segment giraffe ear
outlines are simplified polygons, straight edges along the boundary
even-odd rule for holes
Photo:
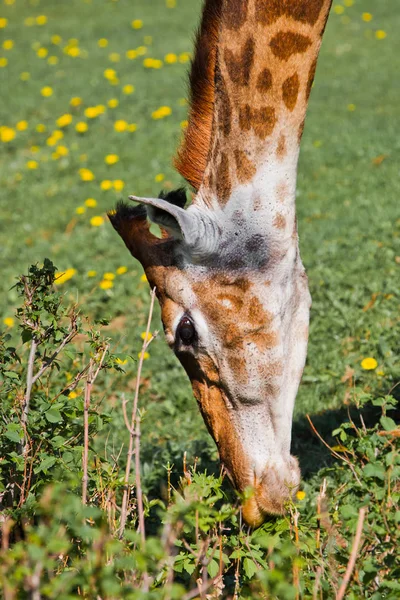
[[[187,210],[162,198],[146,198],[130,196],[130,200],[146,205],[147,210],[147,214],[150,220],[167,230],[174,239],[183,241],[193,257],[204,257],[209,255],[216,251],[220,236],[220,230],[216,222],[212,217],[212,213],[191,205]]]

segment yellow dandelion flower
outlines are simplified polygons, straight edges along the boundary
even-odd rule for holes
[[[22,72],[20,75],[20,79],[23,81],[28,81],[30,78],[30,73],[28,72]]]
[[[38,168],[39,164],[37,161],[33,160],[29,160],[28,162],[27,160],[26,167],[29,169],[33,170]]]
[[[99,282],[99,287],[104,290],[107,290],[113,287],[113,282],[109,280],[103,280]]]
[[[141,339],[144,340],[148,341],[149,340],[152,338],[152,334],[153,333],[144,331],[144,332],[141,333]]]
[[[362,369],[367,370],[375,370],[378,365],[378,364],[375,358],[371,357],[366,357],[368,358],[364,358],[361,362],[361,365]]]
[[[334,9],[333,9],[336,14],[340,15],[344,13],[345,9],[342,5],[338,5],[334,6]]]
[[[95,176],[93,172],[89,169],[85,168],[82,168],[78,170],[82,181],[91,181],[95,179]]]
[[[113,52],[109,54],[109,60],[112,62],[119,62],[120,60],[120,54],[116,52]]]
[[[373,18],[372,14],[367,12],[364,12],[362,15],[362,20],[366,22],[370,22]]]
[[[188,120],[184,120],[180,122],[180,125],[182,129],[186,129],[188,126]]]
[[[138,19],[136,19],[131,22],[132,29],[141,29],[143,27],[143,23],[142,20]]]
[[[115,274],[111,272],[107,272],[103,274],[103,280],[112,281],[115,279]]]
[[[93,198],[89,198],[85,200],[85,205],[90,208],[93,208],[97,206],[97,201]]]
[[[347,109],[351,112],[355,111],[356,107],[356,105],[354,104],[348,104]]]
[[[172,53],[167,53],[169,54],[165,55],[164,60],[167,64],[172,64],[177,62],[178,60],[178,58],[176,54]]]
[[[133,85],[129,84],[128,84],[124,86],[123,85],[122,92],[127,95],[134,93],[135,89]]]
[[[385,373],[383,370],[379,370],[376,372],[377,376],[382,377],[386,374]]]
[[[150,355],[146,350],[143,354],[143,360],[146,360],[150,358]],[[139,360],[142,356],[142,352],[139,352],[138,355]]]
[[[36,19],[35,18],[37,24],[41,26],[46,24],[48,19],[47,20],[47,16],[43,15],[39,15],[41,16],[37,16]]]
[[[51,43],[55,45],[59,45],[62,41],[62,39],[60,35],[54,34],[56,35],[52,35],[50,39],[51,39]]]
[[[6,126],[2,126],[4,127],[0,127],[0,138],[2,142],[6,143],[10,142],[15,138],[16,134],[14,129],[10,127]]]
[[[7,317],[3,319],[3,324],[10,328],[14,326],[15,322],[14,318],[10,317]]]
[[[105,38],[100,38],[97,43],[100,48],[104,48],[108,46],[108,40]]]
[[[145,273],[143,273],[140,278],[141,283],[142,282],[146,282],[148,281],[147,277]]]
[[[55,275],[55,279],[54,283],[57,285],[60,285],[72,278],[77,272],[75,268],[70,268],[65,271],[57,272]]]
[[[5,40],[2,45],[3,49],[6,50],[10,50],[14,47],[14,43],[13,40]]]
[[[119,156],[116,154],[108,154],[110,155],[106,155],[105,160],[104,158],[106,164],[111,165],[116,164],[119,160]]]
[[[52,136],[51,136],[47,138],[46,143],[49,146],[55,146],[57,142],[58,141],[56,137]]]
[[[121,266],[116,269],[116,273],[119,275],[125,274],[127,272],[128,268],[125,266]]]
[[[176,0],[166,0],[166,7],[169,8],[174,8],[176,5]]]
[[[105,191],[110,190],[113,186],[112,181],[108,180],[103,180],[100,184],[101,189]]]
[[[53,66],[58,64],[59,60],[57,56],[50,56],[48,59],[48,64]]]
[[[302,500],[306,497],[306,493],[304,491],[300,490],[296,493],[296,498],[301,501]]]
[[[56,150],[59,156],[67,156],[69,153],[69,151],[67,147],[63,145],[58,145],[60,146],[57,146]]]
[[[100,104],[95,107],[97,111],[98,114],[101,115],[99,114],[104,114],[106,110],[106,108],[105,106]]]
[[[97,227],[102,226],[104,222],[104,218],[101,216],[94,216],[90,219],[90,223],[92,227]]]
[[[115,191],[120,192],[124,189],[125,185],[125,182],[122,180],[114,180],[113,182],[113,186]]]
[[[138,55],[136,50],[132,49],[130,50],[128,50],[125,55],[129,60],[131,60],[135,59]]]
[[[75,126],[75,130],[79,133],[84,133],[88,130],[88,126],[86,122],[80,121]]]
[[[85,109],[84,113],[86,117],[92,119],[92,118],[96,118],[99,114],[97,107],[89,107]]]
[[[136,50],[137,55],[140,56],[145,55],[147,51],[147,47],[145,46],[139,46]]]
[[[56,121],[57,126],[61,128],[67,126],[72,122],[73,118],[71,114],[67,113],[58,118]]]
[[[49,97],[53,95],[53,90],[51,86],[44,86],[41,90],[41,95],[44,97]]]
[[[343,2],[346,7],[349,7],[353,6],[354,2],[354,0],[343,0]]]
[[[146,68],[151,68],[158,69],[162,68],[163,64],[163,61],[159,60],[160,59],[147,58],[143,60],[143,66]]]
[[[38,49],[36,53],[39,58],[46,58],[48,54],[48,52],[47,48],[42,47]]]
[[[40,133],[42,133],[46,132],[47,128],[44,124],[38,124],[36,127],[36,131]]]
[[[86,212],[86,208],[83,206],[79,206],[75,209],[75,213],[79,215],[84,214]]]
[[[133,123],[128,125],[128,131],[131,132],[135,132],[137,129],[137,124],[136,124]]]
[[[97,275],[97,271],[93,270],[89,270],[87,273],[87,277],[92,278],[96,276]]]
[[[184,63],[188,62],[191,58],[191,53],[189,52],[184,52],[179,55],[179,61],[180,63]]]
[[[70,399],[74,399],[77,398],[78,395],[77,392],[73,391],[71,391],[68,396]]]
[[[4,57],[0,57],[0,67],[2,67],[2,68],[7,66],[8,64],[8,59]]]
[[[73,107],[77,107],[81,105],[82,103],[82,98],[78,97],[72,97],[70,101],[70,105]]]
[[[123,365],[127,364],[128,360],[126,359],[123,360],[119,358],[116,359],[117,364],[122,365]]]
[[[0,29],[7,27],[8,23],[8,19],[6,18],[0,18]]]
[[[117,75],[116,71],[114,69],[108,68],[104,70],[103,74],[106,79],[111,80],[109,79],[114,79]]]
[[[385,39],[387,37],[387,33],[383,30],[377,30],[375,33],[375,35],[376,39],[381,40]]]
[[[155,182],[161,182],[165,179],[165,175],[162,173],[160,173],[155,176]]]
[[[79,57],[81,54],[81,50],[76,46],[71,46],[73,47],[68,47],[65,49],[65,53],[70,56],[73,57]]]
[[[108,103],[107,103],[110,108],[114,108],[118,107],[119,103],[118,99],[113,98],[108,101]]]
[[[118,132],[122,132],[126,131],[128,127],[128,123],[124,120],[116,120],[114,124],[114,130]]]
[[[180,98],[178,102],[179,105],[182,106],[186,106],[188,102],[189,101],[185,98]]]
[[[152,118],[156,120],[161,119],[167,116],[171,115],[172,111],[170,107],[166,106],[162,106],[156,110],[152,112]]]
[[[33,153],[35,153],[39,152],[40,149],[39,146],[36,146],[34,145],[30,147],[30,151]]]

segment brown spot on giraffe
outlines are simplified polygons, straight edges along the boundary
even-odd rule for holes
[[[216,190],[218,198],[221,203],[225,204],[228,200],[230,196],[232,187],[231,182],[229,168],[229,163],[228,158],[226,153],[222,152],[220,156],[220,161],[217,169],[216,176]]]
[[[239,125],[241,130],[244,131],[249,131],[251,128],[251,109],[249,104],[245,104],[239,108]]]
[[[261,332],[260,333],[256,333],[246,338],[246,342],[250,342],[255,344],[259,351],[263,352],[274,347],[278,344],[279,340],[279,335],[275,332],[269,332],[265,333]]]
[[[286,139],[284,135],[285,134],[280,134],[278,141],[278,143],[276,153],[278,159],[282,161],[286,154]]]
[[[253,129],[256,134],[260,139],[264,139],[271,134],[275,126],[277,120],[275,110],[271,105],[266,107],[262,107],[258,109],[253,109],[252,120]]]
[[[271,72],[268,68],[264,68],[259,74],[257,78],[256,89],[262,93],[266,93],[272,86],[272,76]]]
[[[284,102],[289,111],[293,111],[297,101],[300,83],[297,72],[290,77],[287,78],[282,85],[282,93]]]
[[[254,48],[255,44],[253,38],[249,37],[246,41],[239,55],[235,55],[230,49],[226,48],[224,52],[224,59],[228,72],[230,78],[233,84],[244,86],[248,85],[252,68],[254,61]]]
[[[305,52],[312,43],[310,38],[301,34],[290,31],[281,32],[281,31],[274,36],[269,44],[274,55],[284,61],[286,61],[294,54],[300,54]]]
[[[274,227],[278,228],[279,229],[284,229],[286,225],[286,220],[284,216],[280,213],[277,213],[277,214],[274,219],[273,223]]]
[[[230,29],[236,30],[240,29],[245,22],[247,18],[248,4],[248,0],[230,0],[229,5],[230,6],[226,6],[224,13],[223,21],[227,28]]]
[[[257,297],[252,297],[248,305],[247,318],[250,323],[255,326],[260,326],[266,323],[271,322],[272,316],[269,312],[264,309],[261,303]]]
[[[286,182],[280,182],[279,184],[278,182],[276,189],[277,197],[280,203],[284,203],[287,200],[289,192]]]
[[[219,128],[225,137],[229,136],[231,129],[232,110],[230,100],[226,88],[225,80],[221,77],[218,85],[219,97],[219,101],[222,109],[219,113]]]
[[[255,165],[251,162],[244,151],[240,150],[235,150],[234,156],[235,156],[236,167],[236,171],[239,182],[243,184],[247,182],[253,178],[256,173],[256,169]]]
[[[312,25],[316,23],[322,8],[324,0],[307,0],[307,2],[288,2],[288,0],[255,0],[255,16],[257,21],[265,25],[270,25],[277,21],[282,16],[292,17],[295,20]]]

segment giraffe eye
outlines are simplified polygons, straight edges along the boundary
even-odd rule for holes
[[[177,331],[177,335],[180,341],[185,345],[190,345],[194,342],[196,335],[196,331],[194,326],[192,322],[188,316],[183,316],[178,325]]]

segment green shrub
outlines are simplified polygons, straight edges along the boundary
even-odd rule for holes
[[[128,422],[133,452],[108,452],[107,438],[117,422],[120,427],[122,407],[113,407],[99,382],[123,369],[118,354],[112,354],[110,341],[102,332],[103,323],[91,324],[76,306],[67,306],[54,285],[56,269],[47,259],[42,267],[34,266],[15,284],[22,301],[17,313],[21,342],[4,333],[0,339],[1,402],[0,437],[0,487],[2,538],[0,565],[4,599],[28,598],[164,599],[204,597],[297,599],[339,597],[346,569],[349,575],[345,598],[399,598],[400,590],[399,546],[400,542],[400,479],[399,430],[390,413],[397,406],[393,397],[373,398],[356,389],[353,394],[360,413],[359,422],[350,418],[333,432],[338,444],[331,449],[336,461],[313,476],[283,517],[270,519],[255,532],[242,525],[239,502],[222,478],[185,465],[178,485],[171,484],[171,464],[167,464],[164,477],[166,493],[141,496],[140,472],[124,474],[128,459],[139,458],[141,409],[134,411],[134,426]],[[362,415],[367,413],[377,418],[366,427]],[[362,527],[358,546],[353,544],[356,529]],[[352,553],[356,561],[353,568],[348,564]]]

